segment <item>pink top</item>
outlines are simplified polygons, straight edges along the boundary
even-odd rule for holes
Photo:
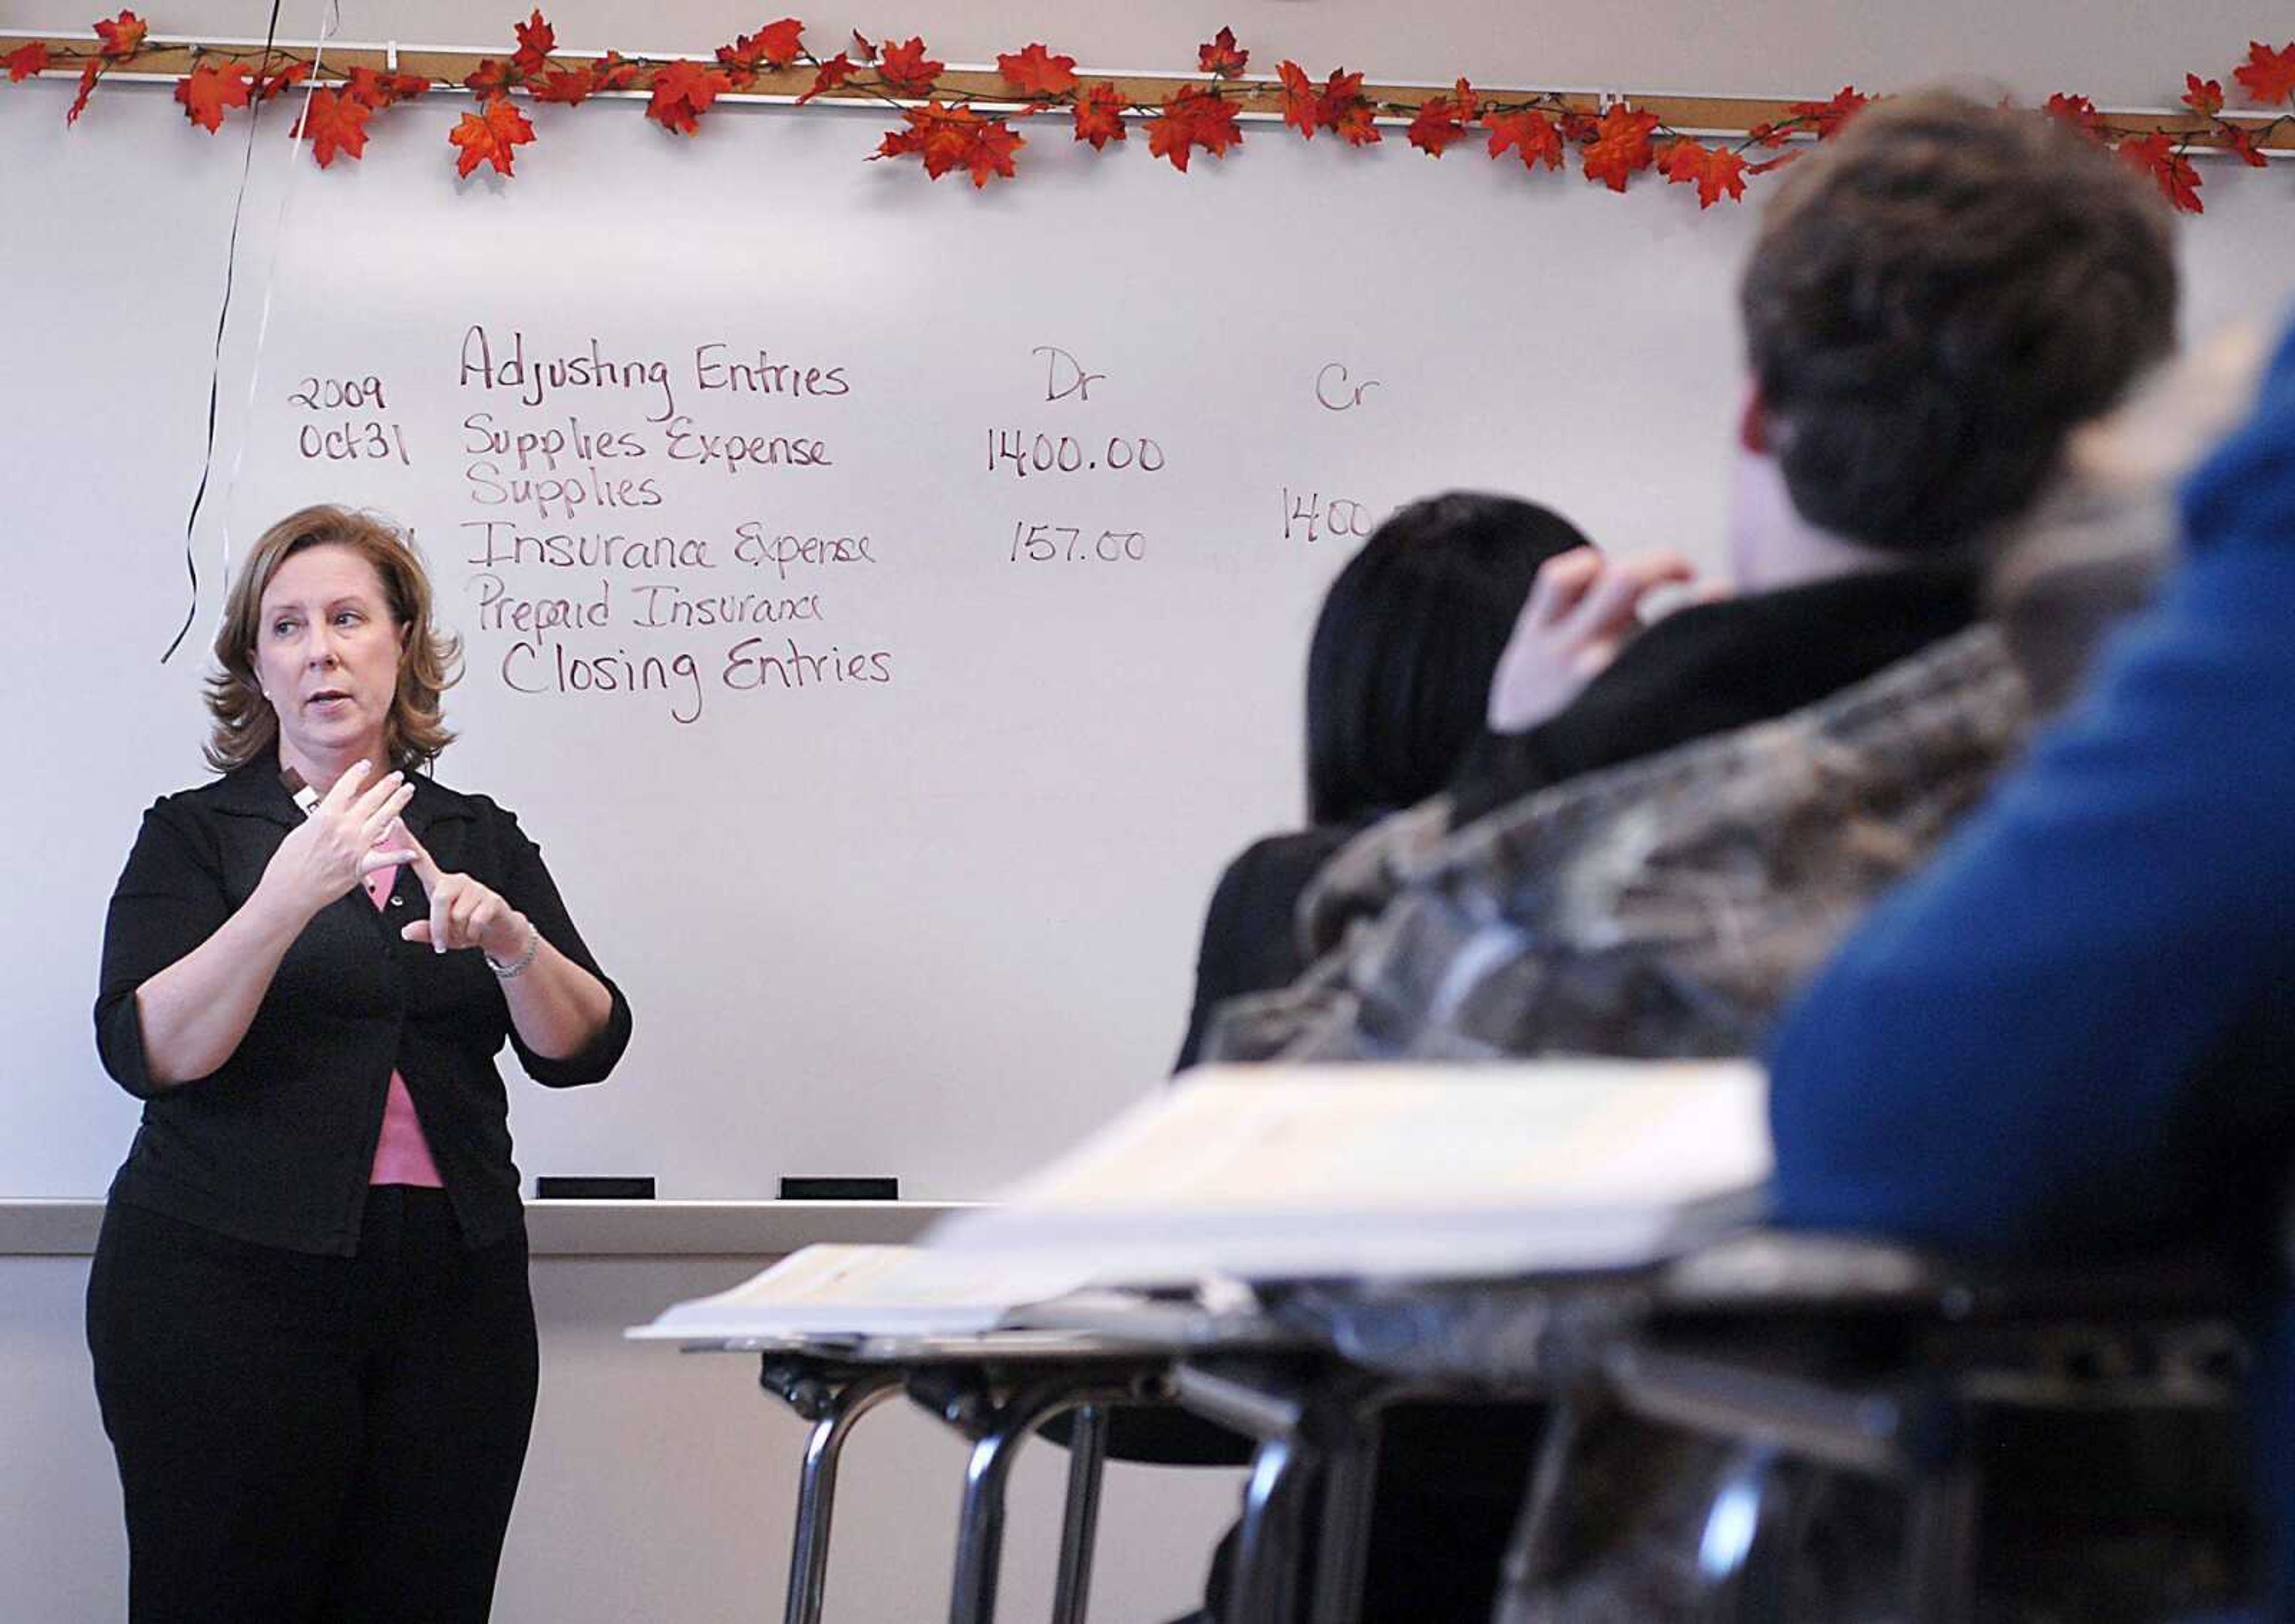
[[[370,1186],[397,1185],[441,1189],[443,1182],[429,1147],[412,1100],[401,1075],[395,1069],[390,1077],[384,1115],[369,1179]],[[400,869],[395,866],[375,870],[363,880],[367,893],[379,909],[386,907]]]

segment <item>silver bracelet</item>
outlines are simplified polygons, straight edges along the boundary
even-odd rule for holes
[[[531,966],[537,953],[540,939],[538,927],[528,918],[528,939],[522,953],[515,961],[507,964],[496,961],[490,954],[481,953],[487,966],[498,978],[506,981],[522,975]]]

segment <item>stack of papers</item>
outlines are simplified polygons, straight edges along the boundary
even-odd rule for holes
[[[1712,1235],[1717,1200],[1756,1190],[1770,1172],[1763,1073],[1751,1063],[1580,1062],[1441,1067],[1205,1068],[1137,1107],[986,1209],[943,1220],[923,1244],[949,1262],[973,1256],[1073,1261],[1090,1285],[1158,1287],[1221,1275],[1248,1279],[1498,1277],[1647,1266]],[[1719,1206],[1739,1222],[1759,1211],[1749,1198]]]

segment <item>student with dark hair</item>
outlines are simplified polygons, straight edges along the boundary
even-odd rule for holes
[[[1467,1057],[1564,1052],[1649,1057],[1741,1055],[1755,1049],[1783,999],[1884,886],[1916,863],[1978,797],[2026,731],[2029,696],[1982,603],[1986,557],[2058,468],[2068,432],[2108,410],[2173,344],[2177,282],[2165,210],[2136,177],[2046,118],[1931,93],[1882,102],[1795,166],[1766,213],[1740,289],[1748,359],[1727,539],[1735,596],[1689,605],[1642,628],[1646,594],[1683,574],[1672,560],[1570,554],[1542,571],[1501,661],[1490,706],[1495,731],[1469,755],[1444,816],[1398,819],[1342,855],[1303,905],[1316,951],[1338,946],[1332,893],[1377,919],[1291,992],[1231,1008],[1211,1044],[1223,1058]]]
[[[1295,918],[1298,897],[1325,860],[1380,814],[1416,804],[1442,788],[1481,730],[1493,671],[1534,576],[1548,559],[1591,546],[1570,522],[1540,505],[1502,495],[1454,492],[1409,504],[1388,518],[1336,576],[1326,597],[1310,647],[1306,686],[1308,829],[1262,838],[1229,864],[1212,899],[1199,956],[1195,1003],[1176,1070],[1194,1064],[1208,1013],[1221,999],[1288,984],[1303,969]]]

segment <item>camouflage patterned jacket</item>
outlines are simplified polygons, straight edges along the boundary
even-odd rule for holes
[[[1302,902],[1302,927],[1321,957],[1293,988],[1231,1001],[1217,1017],[1205,1057],[1234,1060],[1472,1059],[1556,1052],[1661,1057],[1751,1053],[1782,1002],[1883,888],[1920,863],[2023,739],[2030,718],[2026,689],[1991,624],[1977,624],[1802,710],[1564,781],[1450,834],[1441,799],[1376,826],[1339,855]]]

